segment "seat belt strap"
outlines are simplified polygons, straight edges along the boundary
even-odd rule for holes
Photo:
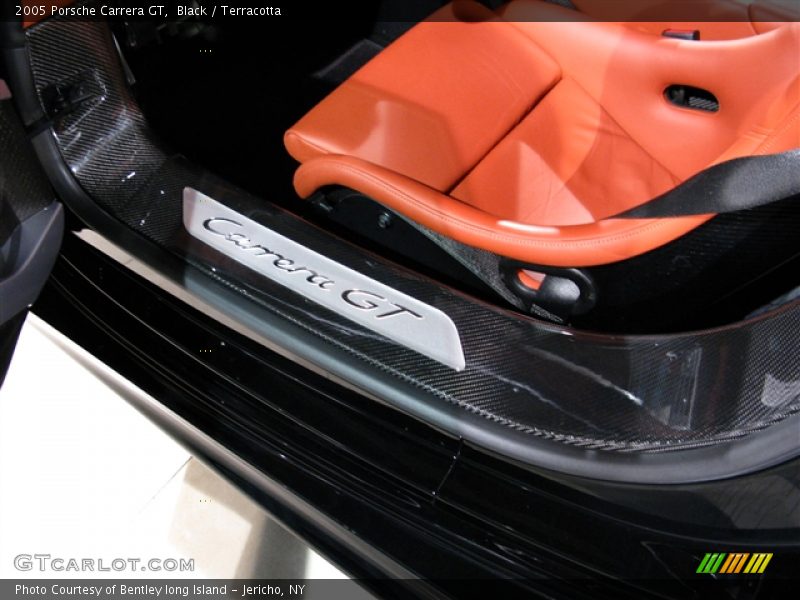
[[[670,191],[634,208],[621,213],[611,218],[652,219],[680,217],[684,216],[727,213],[759,207],[800,194],[800,148],[779,154],[744,157],[724,162],[704,170]]]

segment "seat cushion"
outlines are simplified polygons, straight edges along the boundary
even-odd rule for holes
[[[539,104],[451,193],[453,197],[496,216],[528,224],[559,226],[591,223],[625,211],[667,191],[679,183],[679,179],[649,155],[572,79],[564,79]]]
[[[441,191],[447,191],[471,169],[531,108],[559,80],[560,70],[552,59],[523,35],[505,23],[487,22],[427,22],[419,24],[392,44],[335,90],[286,133],[285,144],[291,155],[301,162],[326,154],[340,154],[358,157],[405,175]]]

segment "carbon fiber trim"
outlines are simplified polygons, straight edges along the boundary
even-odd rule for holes
[[[53,195],[46,178],[28,141],[10,100],[1,100],[0,105],[0,245],[6,241],[18,225],[44,208],[53,201]],[[2,257],[0,257],[0,267],[2,267]]]
[[[180,211],[171,210],[170,203],[152,204],[144,215],[137,197],[166,161],[168,154],[154,139],[120,72],[120,65],[113,39],[106,23],[91,21],[48,20],[45,24],[29,29],[31,64],[38,97],[44,108],[47,91],[57,84],[68,85],[78,80],[87,82],[91,98],[71,111],[54,118],[53,129],[64,158],[85,190],[105,208],[126,222],[144,217],[152,235],[156,223],[170,222]]]
[[[53,131],[66,164],[97,203],[138,232],[159,243],[262,308],[308,331],[324,346],[347,352],[358,361],[362,370],[388,374],[401,384],[414,386],[434,407],[446,403],[483,418],[485,423],[573,447],[620,453],[655,453],[696,448],[742,438],[784,420],[800,411],[799,339],[800,301],[746,322],[703,332],[645,337],[600,335],[550,325],[481,303],[356,248],[265,201],[255,198],[180,160],[158,146],[123,83],[110,34],[100,23],[48,21],[28,31],[34,74],[38,92],[77,73],[91,72],[104,89],[101,100],[54,124]],[[181,191],[190,186],[304,246],[442,310],[457,324],[466,357],[466,369],[459,373],[369,331],[248,270],[213,249],[192,240],[181,228]]]

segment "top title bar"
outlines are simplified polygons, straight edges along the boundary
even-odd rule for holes
[[[184,0],[180,2],[165,0],[159,3],[133,0],[93,0],[78,2],[63,0],[20,0],[3,4],[3,20],[21,20],[28,26],[50,17],[86,20],[117,19],[127,21],[177,21],[187,19],[264,21],[286,19],[310,21],[327,20],[373,20],[403,22],[415,22],[427,17],[419,3],[374,1],[361,3],[329,2],[305,6],[298,0],[289,3],[268,5],[251,0],[220,3],[213,0]],[[505,4],[514,4],[514,21],[579,21],[584,20],[642,22],[800,22],[800,1],[796,0],[525,0],[507,3],[490,0],[454,0],[455,10],[436,13],[447,17],[434,16],[432,20],[462,19],[471,20],[497,19]],[[433,12],[439,3],[431,0],[428,12]]]

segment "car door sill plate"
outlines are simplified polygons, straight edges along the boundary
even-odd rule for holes
[[[188,187],[183,190],[183,223],[190,235],[241,264],[368,329],[458,371],[465,369],[465,359],[458,331],[452,320],[442,311],[334,261],[242,215],[194,189]]]

